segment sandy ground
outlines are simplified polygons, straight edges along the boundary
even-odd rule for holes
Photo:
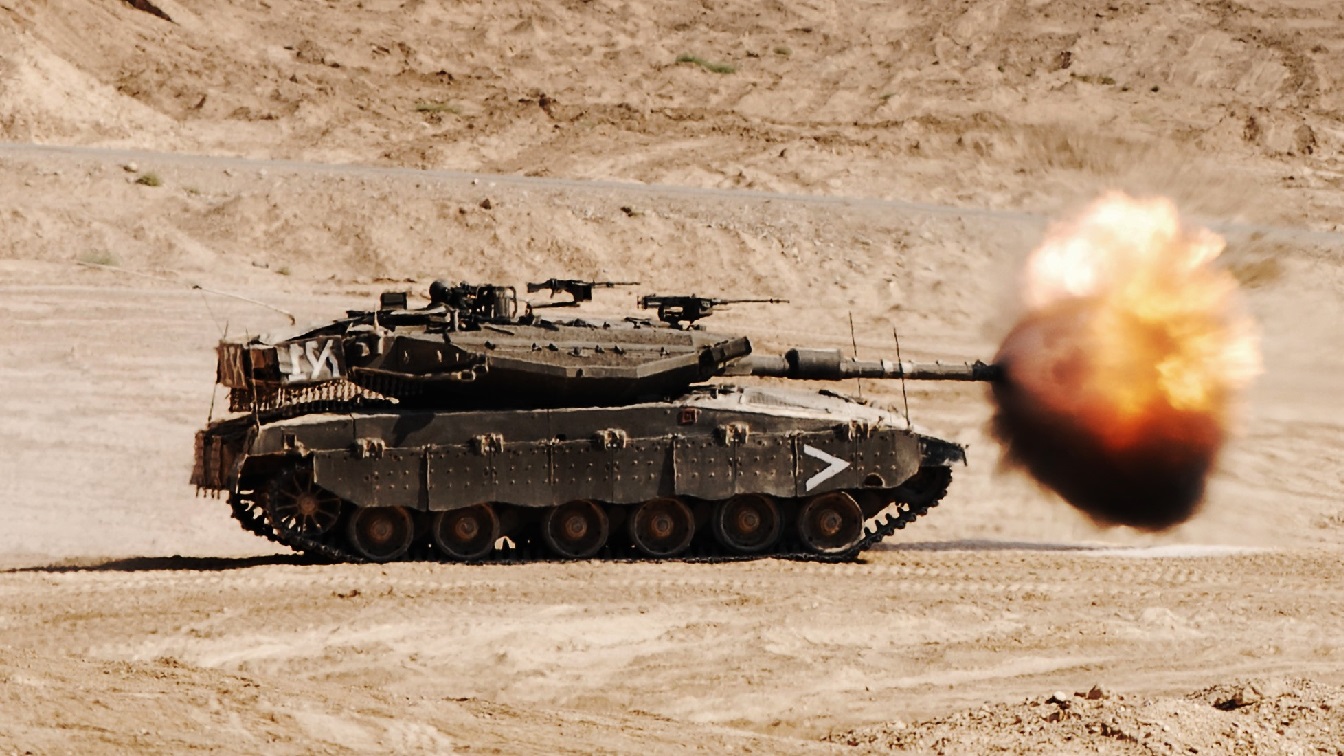
[[[0,334],[0,750],[47,752],[634,752],[877,752],[1336,753],[1342,706],[1344,406],[1339,397],[1344,290],[1339,92],[1343,25],[1328,2],[847,4],[784,2],[746,8],[678,3],[157,2],[173,23],[117,2],[0,0],[0,139]],[[517,567],[315,566],[276,554],[187,486],[193,433],[211,414],[214,342],[222,334],[284,327],[283,315],[191,286],[246,294],[311,321],[441,277],[515,284],[552,276],[632,278],[651,290],[787,297],[791,305],[733,308],[714,325],[750,335],[760,349],[848,344],[852,312],[861,356],[890,356],[895,325],[908,358],[988,359],[1013,317],[1016,269],[1049,220],[1107,185],[1168,194],[1228,236],[1226,259],[1262,329],[1266,364],[1199,518],[1164,536],[1099,530],[1019,476],[999,471],[982,388],[911,384],[914,421],[972,449],[943,506],[857,565],[543,564]],[[626,312],[633,296],[601,293],[594,312]],[[894,405],[900,388],[868,383],[850,389]],[[724,75],[676,59],[685,54],[734,68]]]
[[[129,558],[20,569],[5,573],[0,588],[6,609],[2,744],[39,751],[223,748],[242,751],[465,750],[495,752],[694,751],[839,752],[815,741],[868,723],[911,722],[986,702],[1088,689],[1099,681],[1126,693],[1172,694],[1241,678],[1298,678],[1344,684],[1337,634],[1344,612],[1334,552],[1233,554],[1008,546],[995,543],[909,541],[852,566],[764,562],[726,565],[598,564],[467,567],[404,564],[385,567],[296,565],[288,558]]]

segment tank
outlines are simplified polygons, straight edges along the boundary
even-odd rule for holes
[[[590,558],[719,559],[779,556],[829,560],[849,560],[935,507],[946,493],[954,466],[966,463],[964,447],[917,432],[900,414],[829,391],[793,387],[792,382],[879,379],[992,381],[999,375],[995,366],[856,361],[835,350],[796,348],[777,355],[755,354],[748,338],[709,331],[696,322],[735,301],[696,296],[645,296],[638,301],[658,315],[610,321],[558,316],[592,298],[593,288],[630,283],[551,279],[528,288],[570,294],[572,300],[520,305],[513,286],[433,283],[427,305],[411,308],[407,292],[384,293],[377,306],[313,328],[274,336],[225,339],[217,346],[217,380],[228,392],[231,417],[212,422],[197,434],[192,484],[227,501],[242,528],[290,548],[335,561],[586,559]],[[781,378],[734,386],[732,376]]]

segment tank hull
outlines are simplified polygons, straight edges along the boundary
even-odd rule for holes
[[[899,527],[938,502],[954,464],[965,463],[962,447],[914,432],[899,416],[834,395],[785,389],[716,387],[694,390],[674,400],[613,407],[454,411],[350,407],[338,412],[302,412],[293,417],[230,420],[207,427],[198,438],[194,484],[227,494],[243,526],[292,547],[340,559],[386,561],[366,547],[373,536],[391,528],[397,541],[412,541],[396,558],[463,556],[434,533],[466,538],[483,524],[495,529],[500,548],[470,552],[471,560],[539,556],[725,556],[799,555],[847,559],[880,539],[879,531]],[[554,548],[552,528],[600,526],[608,530],[600,547],[591,554]],[[764,546],[721,532],[724,527],[753,528],[761,517],[774,520]],[[648,543],[674,524],[684,543],[664,554]],[[396,523],[361,526],[378,516],[360,510],[395,512]],[[285,512],[315,510],[319,513],[287,519]]]

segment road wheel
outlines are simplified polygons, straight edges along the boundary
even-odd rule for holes
[[[292,466],[277,474],[269,483],[264,507],[268,521],[281,533],[315,540],[326,534],[336,525],[341,513],[342,499],[312,482],[312,472],[305,467]]]
[[[832,556],[845,554],[858,546],[863,536],[863,513],[856,501],[849,494],[837,491],[818,495],[807,501],[800,510],[797,522],[797,532],[804,546],[813,553]]]
[[[691,511],[684,502],[676,498],[665,497],[649,500],[639,505],[628,520],[628,531],[631,541],[640,552],[649,557],[660,558],[675,557],[689,547],[695,532],[695,522]]]
[[[403,507],[366,507],[355,509],[347,523],[347,540],[356,553],[372,562],[388,562],[398,559],[407,553],[415,538],[415,525],[411,513]]]
[[[740,494],[717,504],[711,518],[713,534],[718,542],[730,551],[742,554],[755,554],[765,552],[775,545],[782,531],[782,520],[777,504],[772,497],[762,494]]]
[[[431,535],[435,548],[447,558],[460,561],[473,561],[483,559],[491,553],[500,534],[500,522],[493,509],[488,503],[441,512],[435,515],[431,527]]]
[[[547,510],[542,519],[542,537],[550,551],[558,557],[569,559],[586,559],[596,555],[606,543],[609,532],[609,522],[602,505],[590,500],[576,500]]]

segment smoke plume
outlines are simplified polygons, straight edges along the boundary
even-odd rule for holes
[[[1177,525],[1194,515],[1203,499],[1206,481],[1226,437],[1238,394],[1260,370],[1255,326],[1238,308],[1236,280],[1211,264],[1224,247],[1223,239],[1209,230],[1184,226],[1174,206],[1163,198],[1139,200],[1114,192],[1099,199],[1074,220],[1053,225],[1027,263],[1024,297],[1027,312],[1003,342],[995,361],[1002,366],[1005,378],[992,389],[997,406],[991,429],[1004,445],[1006,462],[1019,466],[1099,524],[1124,525],[1155,531]]]

